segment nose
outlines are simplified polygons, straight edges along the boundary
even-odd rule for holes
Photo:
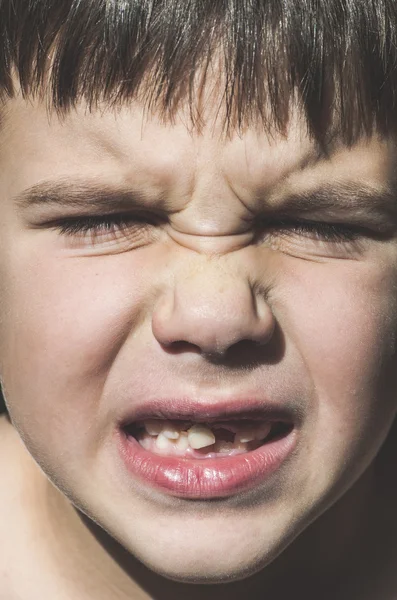
[[[272,336],[275,326],[275,320],[264,294],[256,292],[245,277],[229,273],[217,267],[197,270],[177,279],[172,289],[167,290],[155,306],[152,318],[152,327],[153,333],[158,342],[167,347],[183,342],[194,346],[206,355],[223,354],[234,345],[242,341],[250,341],[260,345],[268,343]]]

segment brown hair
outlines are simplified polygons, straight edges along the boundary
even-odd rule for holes
[[[91,106],[103,101],[114,104],[138,96],[168,116],[177,109],[180,100],[189,100],[193,120],[200,121],[195,105],[199,89],[214,60],[221,60],[223,77],[222,99],[226,107],[226,125],[248,123],[252,118],[261,119],[265,127],[275,126],[282,131],[287,122],[291,96],[297,99],[307,120],[309,132],[320,142],[332,134],[340,135],[347,144],[376,130],[384,135],[396,133],[397,21],[397,3],[391,0],[0,0],[0,94],[4,98],[15,94],[15,77],[19,81],[23,95],[36,94],[46,88],[52,105],[63,112],[81,98]]]

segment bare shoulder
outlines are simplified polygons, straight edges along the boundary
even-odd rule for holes
[[[0,600],[11,600],[23,598],[20,593],[19,584],[26,572],[26,551],[31,533],[29,524],[33,521],[30,509],[32,499],[30,489],[33,474],[37,467],[25,448],[13,426],[5,415],[0,415],[0,537],[2,541],[0,545]]]
[[[11,599],[15,597],[13,593],[16,564],[13,557],[16,555],[18,542],[18,507],[21,501],[19,481],[21,477],[20,471],[21,465],[18,456],[18,446],[17,435],[6,415],[0,415],[0,422],[0,539],[4,541],[0,546],[0,600]]]
[[[13,440],[15,433],[6,415],[0,415],[0,479],[1,483],[0,488],[0,539],[4,541],[0,546],[0,600],[5,600],[7,597],[13,600],[14,596],[13,592],[14,568],[12,557],[14,553],[15,541],[15,535],[13,531],[14,523],[14,504],[17,496],[15,488],[15,477],[13,473],[15,466],[15,459],[13,451],[14,444]]]
[[[13,426],[6,415],[0,415],[0,474],[1,478],[0,497],[0,507],[4,516],[3,508],[10,508],[10,502],[13,507],[18,498],[18,493],[29,465],[33,462]],[[4,525],[7,520],[0,517],[0,528]]]
[[[0,475],[1,479],[0,494],[0,531],[1,533],[9,520],[5,516],[9,513],[4,509],[9,509],[15,499],[15,486],[18,476],[18,472],[20,465],[17,455],[18,447],[17,435],[13,427],[9,421],[6,415],[0,415]]]

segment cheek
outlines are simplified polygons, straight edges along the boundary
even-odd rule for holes
[[[145,261],[135,256],[133,261],[126,255],[114,258],[70,258],[47,260],[37,257],[23,262],[23,269],[14,264],[3,280],[2,301],[5,316],[0,325],[2,377],[11,415],[22,435],[46,439],[46,444],[56,446],[58,440],[73,439],[74,447],[93,436],[92,419],[101,415],[101,397],[110,368],[127,337],[142,321],[146,303],[147,287]],[[124,277],[126,272],[132,275],[128,278]]]
[[[384,379],[395,359],[395,342],[397,327],[397,305],[395,292],[396,275],[391,268],[386,274],[368,269],[366,273],[346,273],[344,277],[334,278],[318,277],[316,289],[323,293],[305,293],[301,299],[305,310],[305,317],[301,322],[296,324],[296,336],[302,340],[303,350],[318,392],[330,392],[334,389],[343,390],[343,396],[355,396],[379,391],[378,386]],[[342,407],[343,398],[338,401]]]
[[[286,327],[291,343],[297,348],[304,362],[308,378],[312,387],[310,408],[306,425],[311,444],[307,450],[313,477],[317,477],[317,485],[331,473],[339,472],[339,478],[344,470],[359,468],[371,459],[384,440],[396,413],[396,338],[397,326],[396,271],[391,262],[382,269],[372,264],[349,264],[314,268],[314,265],[300,275],[296,273],[288,302],[289,310]],[[318,454],[326,457],[327,470],[318,473]]]

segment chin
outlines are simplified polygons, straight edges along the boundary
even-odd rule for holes
[[[151,560],[146,566],[159,575],[178,583],[199,584],[219,584],[230,583],[242,580],[255,574],[265,567],[267,563],[265,559],[261,560],[258,565],[258,557],[252,557],[252,560],[242,557],[229,561],[225,558],[221,559],[218,555],[218,560],[209,562],[201,557],[193,556],[189,559],[183,558],[174,561],[170,560],[158,564]]]
[[[204,584],[215,584],[239,581],[256,574],[272,562],[284,547],[279,544],[268,544],[253,533],[250,537],[251,545],[246,537],[242,539],[235,535],[234,540],[227,543],[223,540],[210,535],[202,536],[198,535],[194,538],[187,534],[188,539],[184,541],[177,535],[175,539],[169,539],[169,535],[160,540],[155,549],[153,543],[142,545],[136,543],[129,546],[128,551],[141,561],[145,566],[159,575],[179,583]]]

